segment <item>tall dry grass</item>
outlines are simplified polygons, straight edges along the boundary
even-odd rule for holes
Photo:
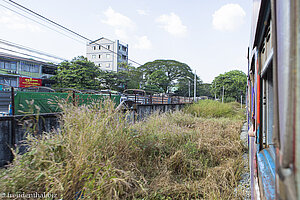
[[[110,102],[105,102],[104,106],[97,104],[89,106],[75,107],[71,105],[64,105],[62,108],[65,114],[61,118],[62,124],[61,129],[38,137],[28,136],[27,142],[29,146],[28,152],[22,155],[17,155],[12,165],[1,171],[0,180],[1,191],[14,193],[19,192],[31,193],[36,192],[46,192],[53,193],[64,199],[73,199],[80,196],[84,199],[238,199],[242,198],[242,194],[235,192],[243,168],[242,157],[243,148],[240,141],[239,136],[242,120],[230,118],[207,118],[194,116],[187,111],[161,114],[154,114],[146,120],[130,125],[125,122],[123,115],[114,111],[114,105]]]

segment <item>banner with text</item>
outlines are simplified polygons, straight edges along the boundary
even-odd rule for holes
[[[41,79],[31,78],[23,77],[19,77],[19,87],[27,87],[38,86],[42,86],[42,81]]]

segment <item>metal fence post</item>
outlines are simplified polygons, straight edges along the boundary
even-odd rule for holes
[[[72,98],[73,104],[75,107],[75,91],[73,91]]]
[[[16,125],[15,120],[15,108],[14,93],[14,87],[11,87],[11,102],[12,106],[11,104],[12,112],[11,127],[11,147],[14,148],[15,146],[15,137],[16,139],[15,132]],[[13,153],[11,158],[12,160],[13,158]]]
[[[14,87],[11,87],[11,103],[12,115],[15,115],[15,108],[14,93]]]

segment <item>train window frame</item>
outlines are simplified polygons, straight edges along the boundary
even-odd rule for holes
[[[274,111],[273,104],[274,100],[273,81],[273,46],[271,45],[272,41],[272,20],[269,15],[267,22],[266,28],[264,33],[264,37],[262,39],[259,54],[261,70],[261,99],[260,103],[261,113],[261,124],[262,138],[260,138],[262,144],[263,144],[262,148],[268,148],[275,143],[273,143],[273,119]]]
[[[262,75],[262,102],[261,100],[262,106],[261,105],[262,111],[262,127],[263,143],[266,149],[267,148],[271,146],[269,145],[273,145],[273,119],[274,111],[273,104],[274,100],[273,81],[273,62],[271,61],[264,71]]]

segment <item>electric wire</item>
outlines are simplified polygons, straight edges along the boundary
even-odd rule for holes
[[[49,23],[53,24],[65,30],[74,34],[78,37],[82,38],[90,42],[92,42],[94,41],[66,27],[61,25],[54,21],[49,19],[50,18],[45,17],[42,15],[34,11],[11,0],[8,1],[16,5],[21,8],[22,8],[21,10],[30,12],[37,16],[45,21],[45,20]],[[94,44],[98,45],[107,50],[117,55],[121,56],[123,54],[120,54],[116,52],[109,49],[103,45],[96,42]],[[130,61],[140,66],[143,65],[133,60],[128,58],[128,61]],[[9,3],[5,0],[2,0],[7,3]]]
[[[1,47],[0,48],[1,49],[7,51],[9,51],[15,53],[16,53],[27,56],[38,59],[43,60],[49,62],[53,62],[53,61],[42,58],[35,56],[20,52],[5,48]]]
[[[3,5],[4,4],[0,4],[0,6],[1,6],[13,12],[26,18],[35,22],[36,23],[37,23],[52,30],[65,36],[71,39],[80,43],[82,43],[86,44],[86,43],[77,39],[71,37],[50,27],[35,20],[31,18],[16,11],[8,7]]]
[[[50,18],[47,18],[40,14],[30,9],[25,7],[20,4],[17,3],[17,2],[10,0],[9,1],[10,2],[25,10],[26,10],[36,15],[41,18],[50,22],[53,24],[55,24],[55,25],[60,27],[78,36],[85,39],[86,40],[93,41],[79,34],[74,31],[73,31],[66,27],[59,24],[54,21],[49,19]],[[6,2],[7,2],[6,0],[2,0]]]
[[[66,60],[68,59],[58,57],[53,55],[51,55],[47,53],[43,52],[33,49],[17,44],[1,39],[0,38],[0,43],[4,44],[8,46],[9,46],[23,50],[24,50],[34,53],[45,56],[56,59],[57,60]]]

